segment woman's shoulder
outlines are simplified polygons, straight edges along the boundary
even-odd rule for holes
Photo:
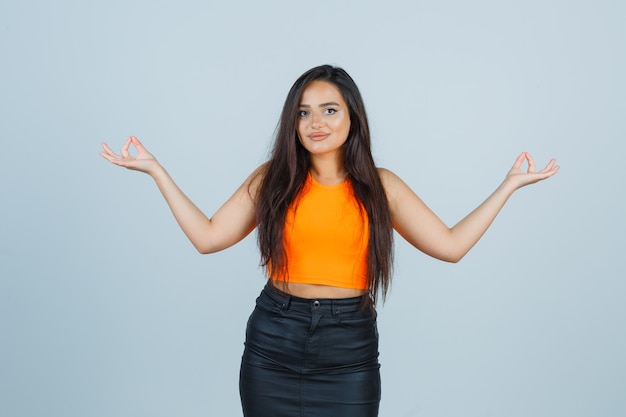
[[[377,167],[377,171],[380,179],[382,183],[385,188],[395,185],[403,182],[395,173],[388,169],[383,167]]]
[[[391,203],[396,201],[404,199],[408,194],[412,194],[413,192],[405,182],[397,175],[389,169],[379,167],[377,168],[378,174],[386,194]]]
[[[249,175],[248,180],[252,182],[258,182],[262,181],[268,168],[269,162],[270,161],[266,161],[253,170],[251,174]]]
[[[241,188],[246,189],[249,195],[256,201],[257,196],[266,173],[267,169],[268,162],[265,162],[252,171],[246,179],[243,184]]]

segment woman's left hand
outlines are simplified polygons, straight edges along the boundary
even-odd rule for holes
[[[515,190],[527,185],[532,184],[550,177],[558,172],[559,168],[556,164],[556,159],[551,159],[544,169],[535,172],[535,164],[531,155],[524,151],[517,159],[511,169],[508,173],[504,182],[509,185]],[[522,170],[522,165],[526,160],[528,164],[526,171]]]

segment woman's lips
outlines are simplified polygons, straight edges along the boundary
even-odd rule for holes
[[[330,135],[327,133],[317,132],[319,133],[313,133],[308,136],[309,138],[310,139],[314,141],[319,141],[325,139]]]

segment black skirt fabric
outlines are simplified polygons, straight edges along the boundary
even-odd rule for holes
[[[290,296],[266,284],[257,300],[255,309],[248,320],[244,353],[242,359],[240,375],[240,392],[244,417],[377,417],[381,390],[378,356],[378,335],[375,310],[371,307],[362,308],[362,297],[343,299],[306,299]]]

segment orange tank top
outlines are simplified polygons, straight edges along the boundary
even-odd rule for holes
[[[367,214],[355,198],[349,180],[335,186],[325,186],[316,182],[309,174],[303,188],[290,207],[286,215],[283,242],[287,258],[287,279],[283,276],[274,276],[273,279],[297,283],[325,285],[353,289],[367,289],[367,263],[369,235],[369,227]]]

